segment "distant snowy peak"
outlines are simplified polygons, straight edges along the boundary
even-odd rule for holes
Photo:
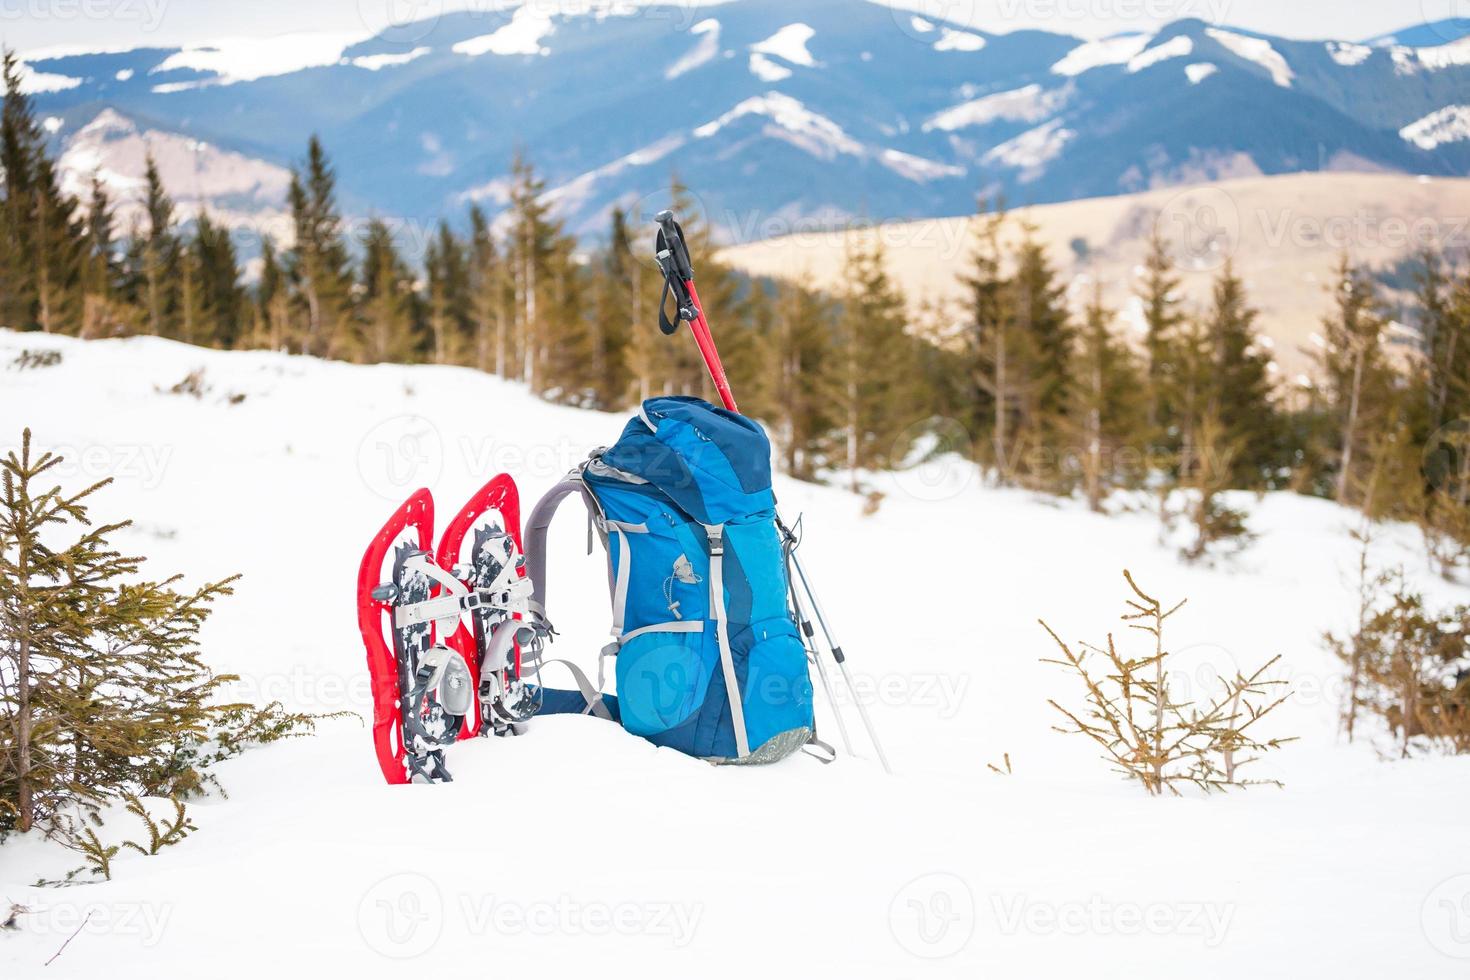
[[[1368,45],[1336,41],[1329,41],[1326,45],[1329,55],[1337,65],[1348,67],[1355,67],[1364,63],[1373,55],[1374,48]]]
[[[942,29],[940,38],[933,45],[935,51],[975,52],[983,49],[986,45],[986,39],[981,35],[966,31],[946,27]]]
[[[713,120],[694,129],[694,136],[701,139],[710,138],[737,120],[751,115],[768,119],[765,134],[789,143],[820,159],[831,160],[841,153],[861,157],[864,151],[861,143],[850,136],[834,121],[809,109],[798,100],[782,93],[772,91],[760,96],[748,98]]]
[[[869,146],[854,138],[833,120],[810,109],[798,100],[780,92],[771,91],[745,100],[712,121],[696,128],[692,135],[698,139],[709,139],[739,120],[749,117],[759,117],[765,120],[762,130],[763,135],[785,142],[818,159],[830,161],[842,156],[873,160],[898,175],[916,183],[926,183],[937,179],[963,177],[967,172],[965,168],[890,148]]]
[[[1454,67],[1470,66],[1470,36],[1457,41],[1437,46],[1420,48],[1394,47],[1389,50],[1398,73],[1407,75],[1421,72],[1432,72]]]
[[[1186,66],[1186,75],[1191,85],[1197,85],[1218,72],[1218,66],[1211,63],[1194,63]]]
[[[1023,171],[1022,182],[1033,180],[1041,174],[1046,164],[1059,156],[1070,141],[1076,137],[1076,132],[1063,126],[1061,120],[1052,120],[1022,134],[992,149],[983,157],[982,162],[1001,165]]]
[[[346,48],[365,39],[362,33],[326,32],[301,32],[272,37],[248,37],[223,39],[186,47],[172,54],[149,71],[150,76],[178,70],[190,70],[212,76],[192,83],[164,83],[170,87],[158,86],[154,90],[165,93],[210,85],[230,85],[267,77],[284,75],[310,68],[339,64]]]
[[[720,24],[718,20],[710,18],[696,23],[691,29],[690,33],[700,38],[689,51],[666,69],[664,74],[665,80],[672,80],[714,60],[720,53]]]
[[[1190,56],[1194,50],[1194,41],[1186,35],[1179,35],[1163,43],[1149,47],[1128,61],[1127,70],[1131,73],[1136,73],[1161,62],[1171,59]]]
[[[1085,42],[1070,51],[1066,56],[1051,67],[1053,73],[1066,76],[1076,76],[1100,67],[1127,64],[1142,53],[1154,37],[1144,34],[1128,34]]]
[[[1425,150],[1434,150],[1442,145],[1470,140],[1470,105],[1451,105],[1428,115],[1401,129],[1400,136],[1405,140]]]
[[[110,108],[100,112],[66,141],[58,163],[65,190],[88,201],[94,174],[111,195],[121,217],[129,219],[139,213],[147,158],[151,155],[184,217],[193,217],[203,210],[229,227],[258,226],[263,217],[267,223],[280,216],[291,177],[287,169],[178,133],[142,127],[134,120]]]
[[[1216,28],[1207,28],[1206,33],[1237,57],[1254,63],[1267,71],[1275,84],[1284,88],[1291,88],[1295,75],[1285,58],[1265,39]]]
[[[785,26],[766,39],[751,46],[751,51],[757,55],[773,56],[795,65],[805,67],[816,67],[818,64],[806,46],[815,35],[815,29],[804,23],[793,23]]]
[[[506,56],[515,55],[548,55],[551,51],[540,43],[554,32],[555,26],[550,16],[541,4],[531,3],[516,8],[509,22],[490,33],[458,42],[451,48],[455,53],[475,58],[487,54]]]
[[[1038,122],[1053,114],[1066,103],[1071,89],[1066,88],[1046,90],[1039,84],[1031,84],[1021,88],[994,93],[961,103],[935,114],[923,123],[922,130],[951,132],[968,128],[984,126],[999,121],[1026,122]]]

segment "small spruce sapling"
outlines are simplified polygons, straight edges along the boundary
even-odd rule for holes
[[[1239,770],[1291,739],[1258,737],[1255,733],[1258,722],[1286,700],[1290,693],[1276,693],[1286,682],[1267,679],[1266,674],[1279,658],[1273,658],[1248,676],[1240,672],[1222,683],[1221,693],[1202,705],[1172,699],[1169,667],[1170,653],[1164,641],[1164,625],[1188,600],[1167,608],[1157,599],[1144,592],[1125,569],[1124,576],[1133,594],[1122,620],[1152,638],[1152,650],[1140,658],[1121,653],[1112,634],[1108,633],[1105,648],[1083,643],[1075,652],[1044,621],[1040,623],[1061,651],[1062,659],[1043,659],[1073,672],[1085,685],[1084,708],[1071,709],[1051,699],[1048,703],[1067,720],[1056,731],[1085,736],[1104,748],[1103,758],[1125,777],[1139,781],[1150,795],[1162,795],[1166,790],[1178,796],[1181,783],[1209,792],[1260,784],[1281,785],[1277,780],[1240,779]],[[1100,670],[1091,666],[1093,657],[1104,661]]]
[[[1427,607],[1423,596],[1409,588],[1401,569],[1372,578],[1375,591],[1390,593],[1388,600],[1379,607],[1367,610],[1354,634],[1342,637],[1327,633],[1324,643],[1349,667],[1349,702],[1343,711],[1348,718],[1367,713],[1382,719],[1394,737],[1392,753],[1404,759],[1413,754],[1470,754],[1470,621],[1470,607],[1461,606],[1438,612]]]

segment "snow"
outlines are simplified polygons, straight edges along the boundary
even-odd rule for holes
[[[686,141],[682,135],[673,134],[595,169],[580,175],[547,191],[542,198],[563,213],[574,211],[586,204],[599,184],[632,168],[649,166],[662,160],[682,147]],[[489,190],[477,189],[461,196],[461,200],[477,200],[483,197],[494,198],[499,185]],[[498,226],[504,221],[513,220],[509,214],[501,214],[496,220]]]
[[[528,3],[515,9],[510,21],[492,33],[458,42],[451,48],[455,53],[475,57],[486,54],[505,55],[548,55],[550,50],[540,43],[555,31],[551,17],[542,4]]]
[[[1444,144],[1461,142],[1470,139],[1470,105],[1451,105],[1433,112],[1399,130],[1400,137],[1426,150],[1433,150]]]
[[[1060,154],[1067,143],[1076,136],[1075,131],[1065,128],[1060,120],[1051,120],[995,147],[984,155],[982,163],[997,163],[1017,169],[1035,170]]]
[[[1218,72],[1218,66],[1211,63],[1195,63],[1186,66],[1186,76],[1191,84],[1196,85]]]
[[[751,74],[762,81],[769,83],[779,82],[792,76],[792,70],[773,61],[762,53],[750,53],[748,67]]]
[[[949,51],[972,52],[982,50],[986,45],[986,40],[983,36],[970,32],[958,30],[946,27],[942,29],[940,38],[933,46],[936,51]]]
[[[1151,47],[1129,60],[1127,70],[1131,73],[1136,73],[1163,61],[1190,55],[1194,49],[1193,39],[1184,35],[1179,35],[1162,44]]]
[[[915,32],[923,34],[932,33],[935,29],[935,25],[931,22],[919,16],[912,16],[909,23]]]
[[[350,62],[353,66],[372,71],[377,71],[383,68],[400,66],[411,62],[429,53],[431,49],[427,47],[421,46],[404,53],[391,54],[387,53],[354,57]]]
[[[815,67],[817,63],[807,48],[809,42],[815,34],[815,30],[807,24],[798,22],[786,25],[766,39],[751,46],[753,52],[780,58],[792,64],[807,67]]]
[[[122,82],[128,81],[133,77],[135,73],[133,69],[122,69],[115,73],[115,80]]]
[[[327,66],[339,63],[346,48],[364,39],[361,33],[327,32],[295,32],[272,37],[234,37],[189,46],[171,55],[149,71],[150,75],[176,70],[192,70],[210,73],[216,76],[200,84],[229,84],[291,73],[307,68]]]
[[[901,176],[918,183],[924,183],[938,179],[964,176],[966,172],[964,168],[946,164],[887,147],[878,156],[879,162]]]
[[[778,92],[773,91],[760,96],[748,98],[714,120],[693,130],[695,137],[703,139],[714,135],[733,121],[751,115],[763,116],[771,122],[763,130],[765,135],[784,140],[821,159],[830,160],[841,154],[862,156],[864,147],[845,132],[838,123],[809,109],[798,100]]]
[[[1440,46],[1414,49],[1402,47],[1394,47],[1391,51],[1399,73],[1412,73],[1419,69],[1432,71],[1461,66],[1470,65],[1470,37],[1466,37]]]
[[[1330,57],[1339,65],[1346,67],[1355,67],[1365,62],[1372,54],[1374,49],[1367,45],[1337,41],[1329,41],[1326,45]]]
[[[1353,515],[1327,502],[1284,494],[1239,498],[1261,538],[1242,556],[1214,567],[1182,565],[1144,509],[1100,518],[1078,504],[983,487],[970,466],[950,458],[876,481],[887,496],[874,517],[844,491],[779,479],[783,510],[805,514],[803,551],[897,773],[885,778],[865,747],[827,767],[801,756],[762,769],[714,769],[586,717],[539,718],[523,738],[466,742],[448,750],[456,783],[429,788],[383,786],[363,728],[351,721],[327,722],[318,736],[248,753],[219,771],[229,794],[190,805],[198,833],[153,858],[122,852],[112,882],[42,890],[31,883],[77,865],[75,857],[34,838],[0,846],[0,896],[34,909],[0,943],[0,975],[64,980],[329,976],[373,980],[481,963],[498,975],[747,976],[816,961],[843,978],[1115,976],[1125,963],[1129,979],[1322,977],[1443,980],[1464,975],[1449,913],[1466,897],[1461,842],[1470,796],[1470,758],[1388,762],[1337,735],[1341,671],[1319,639],[1352,620]],[[71,456],[58,478],[70,486],[116,477],[94,501],[94,519],[136,518],[116,543],[196,582],[240,570],[244,578],[204,631],[208,662],[241,675],[240,694],[304,710],[370,709],[350,590],[367,539],[409,490],[432,486],[442,520],[495,471],[515,472],[526,508],[588,450],[616,438],[625,418],[549,405],[508,384],[461,368],[342,365],[263,352],[224,353],[147,338],[94,342],[0,331],[0,366],[23,348],[62,350],[59,367],[3,374],[0,416]],[[1070,640],[1112,631],[1139,656],[1138,638],[1119,624],[1123,565],[1167,599],[1191,598],[1171,621],[1188,688],[1279,654],[1295,694],[1266,724],[1293,741],[1259,766],[1287,786],[1210,799],[1150,800],[1108,772],[1089,745],[1054,733],[1047,698],[1076,702],[1076,686],[1053,666],[1039,616]],[[565,513],[552,528],[552,612],[561,633],[553,652],[591,668],[608,626],[605,564],[585,554],[585,522]],[[1417,532],[1391,525],[1374,546],[1380,564],[1402,563],[1438,605],[1468,597],[1427,573]],[[197,368],[211,389],[201,400],[160,393]],[[98,833],[113,842],[137,835],[136,820],[117,814]],[[875,556],[899,555],[906,573],[890,581],[874,572]],[[53,965],[42,967],[90,912],[92,917]],[[836,741],[828,705],[818,696],[819,726]],[[1015,775],[988,772],[1008,752]]]
[[[695,24],[691,29],[692,34],[699,36],[699,40],[692,49],[667,68],[664,74],[665,80],[672,80],[713,60],[718,56],[720,37],[720,22],[713,18],[707,18]]]
[[[1251,61],[1266,69],[1276,84],[1281,87],[1291,87],[1294,74],[1284,57],[1274,49],[1268,40],[1239,34],[1216,28],[1207,28],[1205,32],[1238,57]]]
[[[1052,73],[1069,76],[1075,76],[1099,67],[1126,64],[1141,53],[1152,41],[1152,36],[1144,34],[1126,34],[1085,42],[1072,50],[1066,56],[1051,67]]]
[[[987,125],[998,120],[1029,122],[1038,122],[1045,118],[1066,102],[1069,96],[1067,89],[1045,90],[1037,83],[1020,88],[986,95],[954,106],[935,114],[923,123],[922,130],[951,132],[970,127]]]
[[[33,95],[60,92],[76,88],[82,84],[83,79],[51,73],[36,71],[24,62],[19,62],[20,88],[23,93]]]

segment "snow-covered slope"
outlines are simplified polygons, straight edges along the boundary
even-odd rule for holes
[[[544,718],[523,739],[467,742],[450,752],[457,783],[428,789],[382,786],[366,732],[354,722],[330,723],[319,737],[252,752],[219,772],[231,796],[192,805],[200,833],[156,857],[120,856],[113,883],[44,891],[28,884],[71,867],[71,857],[32,839],[0,847],[0,896],[34,907],[17,932],[0,936],[0,975],[23,978],[341,976],[356,980],[443,971],[471,975],[785,977],[796,963],[842,977],[1231,977],[1446,978],[1464,975],[1446,916],[1464,896],[1470,760],[1381,763],[1367,745],[1343,746],[1335,733],[1339,675],[1318,637],[1351,618],[1349,514],[1321,501],[1277,494],[1251,507],[1260,542],[1219,570],[1181,566],[1144,513],[1099,518],[1074,505],[981,488],[966,467],[950,464],[879,480],[887,495],[876,517],[842,490],[781,481],[783,509],[806,514],[806,551],[898,773],[888,779],[870,758],[842,758],[828,767],[802,756],[761,770],[714,769],[586,717]],[[138,520],[119,542],[195,579],[244,572],[238,595],[223,604],[205,634],[210,662],[243,677],[242,694],[315,710],[369,708],[351,584],[362,549],[399,498],[427,483],[445,511],[502,467],[532,500],[589,449],[615,438],[621,418],[542,404],[519,387],[455,368],[340,365],[267,353],[219,353],[148,339],[88,343],[0,332],[0,444],[13,445],[23,424],[73,459],[67,483],[115,476],[93,513]],[[1117,629],[1124,566],[1163,597],[1191,597],[1173,634],[1191,687],[1278,654],[1296,695],[1274,721],[1274,734],[1301,736],[1256,773],[1288,784],[1221,799],[1152,800],[1114,778],[1086,744],[1052,733],[1047,698],[1076,699],[1071,680],[1037,660],[1050,653],[1038,615],[1071,639]],[[556,651],[590,666],[607,622],[602,559],[585,555],[582,521],[568,516],[553,532],[551,613],[562,633]],[[1444,601],[1464,593],[1429,580],[1410,531],[1389,530],[1376,557],[1404,563]],[[20,372],[8,365],[22,348],[59,350],[60,365]],[[201,399],[166,392],[195,369],[209,388]],[[51,967],[41,968],[90,910],[92,918]],[[135,832],[125,815],[103,829],[110,840]],[[1008,752],[1015,775],[988,772]]]

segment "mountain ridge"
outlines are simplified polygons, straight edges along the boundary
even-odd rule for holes
[[[533,7],[449,14],[354,41],[338,34],[37,58],[28,67],[35,100],[63,150],[105,110],[143,129],[207,144],[276,169],[298,160],[308,132],[319,133],[338,167],[345,207],[423,222],[459,214],[471,199],[498,206],[496,187],[519,148],[537,165],[562,216],[578,234],[598,234],[612,205],[633,208],[664,195],[673,172],[694,189],[723,237],[734,240],[752,225],[767,233],[789,226],[964,214],[979,194],[1036,204],[1129,193],[1197,181],[1313,170],[1355,170],[1455,176],[1470,170],[1470,37],[1428,47],[1343,41],[1291,41],[1186,18],[1156,31],[1089,41],[1034,29],[996,34],[870,4],[815,0],[795,8],[770,0],[706,7],[647,6],[630,15],[548,15]]]

